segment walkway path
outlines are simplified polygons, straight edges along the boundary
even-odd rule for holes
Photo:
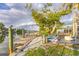
[[[65,46],[65,48],[72,50],[74,50],[79,51],[79,49],[76,49],[72,47]]]
[[[25,47],[24,51],[21,52],[16,55],[18,56],[23,56],[26,52],[28,49],[41,46],[42,44],[42,37],[38,37],[34,39],[33,40],[29,45]]]
[[[41,45],[42,45],[42,37],[38,37],[34,39],[33,39],[31,43],[25,46],[25,49],[24,47],[23,51],[13,53],[12,55],[19,56],[23,56],[25,54],[27,50],[31,48],[38,47]]]

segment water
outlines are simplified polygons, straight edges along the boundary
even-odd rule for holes
[[[0,56],[7,56],[8,54],[8,44],[9,40],[8,42],[8,37],[6,36],[3,42],[4,43],[0,43]],[[18,41],[20,37],[21,36],[15,35],[14,34],[14,39],[12,40],[17,41]]]
[[[3,42],[4,43],[0,43],[0,56],[8,56],[8,44],[9,40],[8,42],[8,37],[6,36]],[[15,35],[12,37],[14,37],[13,41],[14,39],[14,43],[15,41],[19,41],[20,37],[19,35]]]
[[[53,41],[56,37],[51,35],[47,37],[48,41]]]
[[[8,40],[7,36],[6,36],[3,43],[0,43],[0,56],[4,56],[8,55]]]

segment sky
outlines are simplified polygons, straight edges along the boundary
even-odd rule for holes
[[[0,3],[0,22],[4,23],[6,27],[10,27],[8,26],[13,25],[15,28],[26,25],[30,25],[35,24],[35,23],[31,15],[31,10],[30,10],[26,8],[25,7],[25,3],[9,3],[3,4],[5,3]],[[71,15],[70,13],[69,15],[67,15],[63,17],[61,17],[62,22],[68,22],[69,21],[70,22],[72,20]],[[41,9],[44,7],[42,4],[38,3],[37,4],[33,4],[32,8],[40,10]],[[56,8],[57,7],[58,9],[59,4],[53,4],[55,5],[49,8],[52,10],[54,10],[51,8]],[[36,27],[35,28],[36,30]]]

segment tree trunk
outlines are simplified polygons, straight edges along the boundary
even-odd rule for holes
[[[53,34],[56,29],[56,24],[55,24],[52,31],[51,30],[51,34],[52,32]]]
[[[49,36],[51,34],[52,28],[53,27],[49,27]]]
[[[43,41],[41,42],[44,44],[48,42],[47,38],[44,34],[42,37]]]

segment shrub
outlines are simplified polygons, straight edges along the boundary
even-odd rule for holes
[[[57,45],[53,46],[50,46],[47,48],[46,49],[40,48],[28,50],[26,54],[24,55],[29,56],[75,56],[79,55],[79,51],[73,50],[68,49],[66,48],[62,45]],[[45,47],[44,46],[44,48],[45,48]]]
[[[44,56],[45,54],[45,50],[41,48],[37,48],[37,49],[28,50],[26,54],[24,55],[31,56]]]

